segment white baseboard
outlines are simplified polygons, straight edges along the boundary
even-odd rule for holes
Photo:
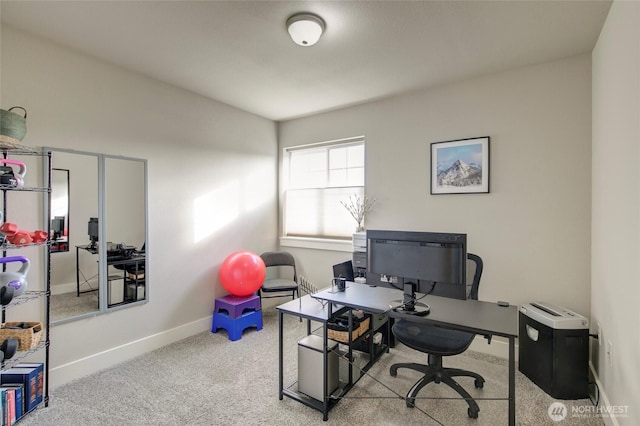
[[[51,368],[49,377],[50,387],[54,388],[93,373],[110,367],[138,356],[204,331],[211,330],[211,316],[202,319],[134,341],[79,359],[57,367]]]
[[[589,368],[594,378],[597,387],[598,397],[598,407],[612,407],[612,406],[597,373],[594,366],[590,360],[589,363]],[[619,426],[619,422],[615,416],[605,415],[601,417],[607,426]]]

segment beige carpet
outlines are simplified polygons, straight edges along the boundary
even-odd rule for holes
[[[93,312],[99,311],[98,291],[83,293],[78,296],[75,292],[71,293],[65,293],[51,296],[51,321],[53,322]]]
[[[240,340],[231,342],[225,330],[215,333],[205,332],[63,386],[51,389],[49,407],[39,409],[23,420],[20,425],[320,425],[507,425],[507,401],[479,400],[480,411],[478,420],[468,419],[466,402],[454,399],[419,399],[416,408],[407,408],[401,398],[418,378],[418,373],[400,369],[396,378],[389,375],[389,365],[399,361],[425,362],[425,356],[402,346],[392,349],[370,371],[329,414],[329,421],[323,422],[321,413],[289,398],[278,400],[278,323],[275,309],[264,311],[264,330],[247,329]],[[592,406],[590,400],[564,401],[570,413],[562,422],[556,423],[548,416],[548,408],[555,401],[517,371],[516,384],[517,425],[603,425],[602,419],[594,416],[573,417],[571,407]],[[463,367],[480,373],[487,379],[484,388],[476,391],[472,379],[460,379],[460,383],[476,398],[507,397],[507,360],[468,351],[462,355],[445,359],[445,365]],[[305,323],[285,315],[285,383],[296,379],[297,341],[305,335]],[[444,385],[429,384],[420,394],[425,397],[452,397],[457,396]]]

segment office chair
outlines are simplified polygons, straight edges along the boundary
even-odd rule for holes
[[[289,297],[289,294],[279,294],[266,296],[262,293],[279,293],[290,292],[293,301],[298,293],[297,272],[294,258],[290,253],[282,251],[264,252],[260,256],[264,262],[267,269],[271,267],[284,267],[292,272],[292,278],[281,278],[279,274],[288,272],[280,270],[277,278],[266,278],[264,282],[258,291],[260,299],[264,298]]]
[[[474,333],[448,329],[432,325],[418,323],[405,320],[400,320],[393,325],[392,331],[396,339],[407,346],[428,355],[428,361],[427,365],[415,363],[401,363],[393,364],[390,368],[390,376],[396,376],[398,368],[409,368],[420,372],[425,375],[414,384],[407,394],[406,403],[407,407],[414,407],[417,394],[423,387],[432,382],[438,383],[442,382],[450,387],[458,393],[468,402],[468,416],[473,419],[478,417],[479,407],[467,391],[452,378],[456,376],[467,376],[475,379],[474,384],[476,388],[482,388],[484,384],[484,378],[476,373],[460,369],[442,367],[442,357],[457,355],[467,350],[474,338]],[[478,300],[478,289],[483,269],[483,262],[480,257],[468,252],[467,259],[476,265],[470,292],[467,298]]]

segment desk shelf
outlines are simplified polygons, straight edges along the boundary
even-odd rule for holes
[[[146,296],[146,282],[144,272],[144,267],[146,259],[145,254],[139,252],[129,256],[106,257],[107,269],[108,273],[106,277],[107,287],[107,307],[110,308],[144,300]],[[90,283],[99,279],[97,273],[87,278],[81,271],[80,253],[87,253],[94,256],[99,254],[98,247],[89,245],[76,245],[76,289],[77,297],[85,293],[94,292],[99,290],[99,281],[93,289]],[[122,300],[111,301],[111,282],[122,281]],[[127,296],[128,290],[132,286],[132,296]],[[143,296],[139,297],[140,291],[144,292]],[[89,286],[88,290],[83,289],[87,286]]]
[[[302,403],[321,412],[324,420],[328,420],[328,413],[353,387],[361,378],[363,374],[354,374],[353,368],[358,368],[366,373],[384,353],[388,352],[389,342],[378,345],[373,344],[373,335],[383,327],[388,327],[388,322],[379,323],[376,328],[372,317],[369,329],[362,335],[348,342],[338,342],[338,349],[341,345],[349,348],[344,352],[348,360],[354,360],[354,345],[364,342],[368,335],[371,339],[369,347],[370,351],[359,351],[370,359],[361,367],[354,367],[350,361],[346,383],[343,379],[338,386],[323,402],[298,391],[297,386],[298,380],[294,381],[285,386],[283,382],[283,318],[284,314],[296,316],[307,320],[307,335],[314,334],[324,337],[328,335],[327,323],[332,318],[338,315],[351,313],[351,307],[341,307],[333,311],[326,305],[308,295],[286,303],[277,307],[279,314],[279,349],[280,353],[279,376],[280,385],[279,396],[281,400],[286,396]],[[311,321],[319,322],[321,326],[311,330]],[[326,372],[327,358],[327,352],[325,349],[323,368]]]

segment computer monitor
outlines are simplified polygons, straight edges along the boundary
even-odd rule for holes
[[[354,276],[353,262],[350,260],[334,265],[333,266],[333,274],[334,278],[342,277],[346,279],[346,281],[354,281],[355,277]]]
[[[403,299],[393,308],[400,309],[406,312],[424,315],[430,311],[428,305],[418,301],[416,293],[429,294],[466,300],[466,234],[450,233],[377,230],[367,230],[367,284],[395,288],[403,291]]]
[[[64,236],[65,217],[63,216],[61,217],[54,217],[51,222],[51,231],[53,234],[53,238],[54,240],[58,240],[63,234]]]
[[[93,217],[89,219],[88,226],[88,232],[89,238],[91,242],[91,247],[95,247],[98,240],[99,231],[98,226],[98,218]]]

